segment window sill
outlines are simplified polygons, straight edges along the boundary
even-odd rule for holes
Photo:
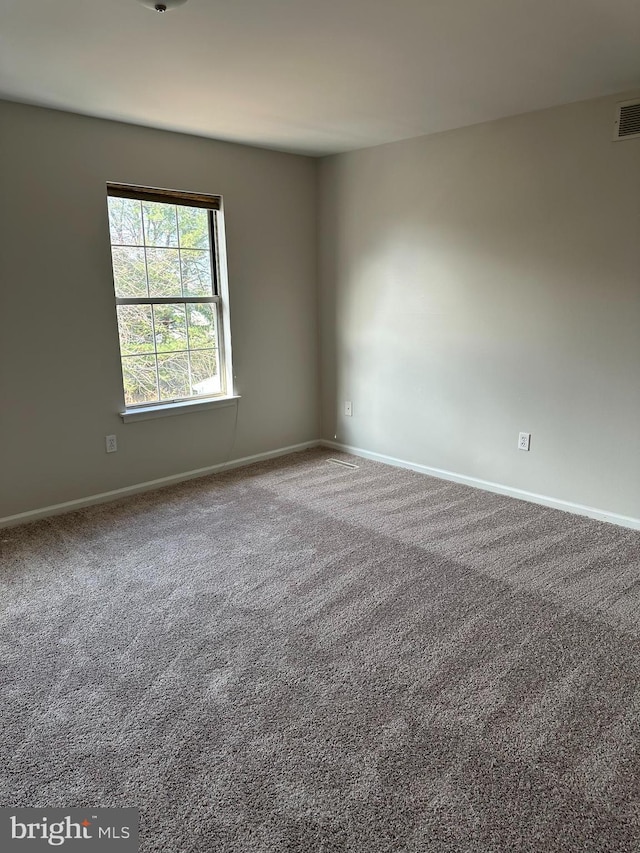
[[[196,412],[200,412],[211,409],[235,406],[240,398],[239,395],[184,401],[159,405],[128,409],[119,413],[124,423],[158,418]]]

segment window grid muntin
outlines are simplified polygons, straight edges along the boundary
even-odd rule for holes
[[[178,251],[181,295],[173,297],[115,297],[116,305],[184,305],[187,349],[174,350],[158,353],[157,346],[155,312],[152,306],[152,332],[154,348],[152,352],[123,355],[119,331],[122,367],[125,360],[142,356],[153,357],[155,364],[156,386],[156,400],[144,403],[125,403],[130,407],[140,408],[201,399],[215,398],[225,393],[226,370],[224,363],[224,353],[221,302],[219,294],[218,247],[218,235],[214,209],[207,209],[208,249],[185,247],[184,252],[207,252],[211,274],[211,296],[185,296],[181,250],[181,236],[178,212],[178,207],[195,207],[187,201],[178,202],[169,198],[158,202],[174,208],[179,246],[149,246],[146,239],[143,200],[132,196],[110,194],[108,198],[121,197],[140,202],[140,214],[143,245],[110,242],[111,248],[142,248],[144,252],[145,272],[147,293],[150,293],[147,253],[147,248],[161,248]],[[187,396],[162,399],[161,392],[158,355],[187,354],[189,388],[193,388],[193,378],[191,353],[210,352],[215,353],[216,373],[212,378],[217,378],[221,390],[211,394],[192,394]],[[215,306],[212,315],[215,332],[215,346],[192,349],[190,345],[188,305],[211,304]],[[114,289],[116,284],[114,274]]]
[[[183,348],[167,350],[158,350],[156,327],[156,315],[152,308],[151,317],[153,351],[123,354],[120,333],[119,338],[121,349],[121,360],[145,357],[153,357],[155,362],[157,400],[144,403],[132,403],[127,405],[136,406],[151,405],[217,396],[224,393],[224,380],[221,338],[221,324],[219,307],[220,301],[218,297],[213,297],[206,299],[196,299],[182,300],[166,298],[160,301],[151,299],[137,300],[130,298],[118,300],[118,304],[133,305],[141,304],[146,305],[162,304],[167,305],[185,305],[185,323],[187,347]],[[161,393],[158,356],[163,356],[181,353],[198,353],[201,352],[215,352],[217,374],[220,384],[220,390],[213,394],[193,394],[183,397],[178,397],[163,399]],[[212,318],[215,334],[215,345],[206,347],[190,347],[188,305],[216,305]],[[188,367],[190,386],[192,378],[191,359],[188,358]]]
[[[219,313],[215,312],[214,318],[217,344],[211,347],[185,348],[162,351],[158,351],[155,347],[155,328],[153,329],[154,341],[154,351],[134,353],[121,355],[121,360],[124,366],[125,361],[142,358],[153,358],[155,363],[157,399],[144,403],[132,403],[127,405],[137,407],[146,405],[151,406],[166,403],[197,399],[202,399],[219,396],[224,393],[224,378],[222,358],[223,349],[220,345],[220,330]],[[161,398],[158,356],[168,356],[187,353],[188,359],[189,382],[191,388],[193,376],[190,355],[198,353],[214,353],[216,358],[217,377],[220,384],[220,391],[212,394],[193,394],[182,397]],[[188,322],[187,324],[187,336],[188,334]]]
[[[139,202],[140,227],[142,236],[142,243],[115,243],[110,239],[111,248],[123,248],[142,249],[144,254],[144,262],[147,293],[150,295],[147,249],[165,249],[178,252],[181,292],[184,297],[184,285],[182,269],[182,251],[207,253],[209,260],[209,266],[211,273],[212,296],[219,296],[219,280],[217,260],[218,256],[218,236],[215,218],[215,210],[211,209],[206,210],[208,230],[208,249],[201,249],[181,246],[181,233],[179,224],[178,207],[194,207],[186,203],[157,202],[174,208],[176,220],[176,231],[178,238],[178,246],[160,246],[147,243],[145,226],[144,201],[133,196],[129,197],[119,196],[110,196]]]

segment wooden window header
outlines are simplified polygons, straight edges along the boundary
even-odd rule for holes
[[[164,189],[151,188],[114,183],[107,183],[107,190],[108,196],[135,199],[143,201],[157,202],[182,205],[216,210],[220,210],[222,206],[222,198],[218,196]]]

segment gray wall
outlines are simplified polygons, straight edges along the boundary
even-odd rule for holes
[[[324,437],[400,459],[640,518],[640,140],[612,142],[614,105],[619,98],[600,99],[330,158],[322,163],[320,281]],[[533,434],[530,453],[515,449],[519,430]],[[353,418],[341,414],[344,400],[353,400]]]
[[[0,237],[2,248],[0,255],[0,517],[213,464],[318,438],[319,431],[316,275],[316,162],[310,159],[8,103],[0,103]],[[242,396],[235,430],[235,410],[230,408],[126,424],[117,416],[123,405],[107,220],[105,182],[111,181],[223,194],[225,203],[234,363],[237,390]],[[120,448],[116,454],[105,454],[104,436],[116,432]]]
[[[317,163],[311,159],[0,102],[0,235],[0,517],[318,438],[318,374],[322,377],[323,436],[405,460],[640,518],[640,333],[640,140],[612,143],[613,97],[569,106],[330,158],[320,162],[320,283],[316,291]],[[119,420],[122,396],[106,215],[105,182],[109,180],[221,193],[225,199],[235,372],[242,399],[238,413],[227,409],[126,424]],[[519,430],[533,433],[529,454],[514,449]],[[116,432],[120,451],[106,455],[104,435]],[[321,315],[321,362],[317,360],[317,307]],[[353,400],[354,417],[342,416],[342,401]]]

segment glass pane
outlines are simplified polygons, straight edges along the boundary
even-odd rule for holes
[[[143,246],[142,220],[142,210],[140,201],[129,199],[109,197],[108,202],[111,243],[115,245],[128,245]]]
[[[189,369],[188,354],[184,352],[165,355],[158,355],[158,369],[161,401],[187,397],[190,396]]]
[[[215,305],[208,303],[201,304],[188,304],[187,311],[189,335],[189,349],[195,349],[217,347],[216,310]]]
[[[122,359],[123,375],[126,405],[155,402],[158,398],[156,367],[156,355],[146,355],[144,356],[130,356]]]
[[[178,240],[176,206],[159,202],[146,202],[142,202],[145,241],[145,245],[161,247],[178,247]]]
[[[123,356],[139,353],[154,351],[154,346],[151,305],[118,305],[117,309],[121,352]]]
[[[193,395],[208,395],[221,393],[221,379],[218,371],[217,354],[216,350],[199,350],[201,351],[190,352],[191,376],[191,391]]]
[[[181,255],[183,292],[185,296],[208,296],[213,295],[212,284],[211,257],[208,251],[190,250],[182,250]]]
[[[208,249],[210,244],[209,239],[209,234],[208,211],[202,208],[197,208],[178,206],[177,210],[179,229],[180,248],[204,249]]]
[[[150,297],[158,296],[163,297],[182,296],[181,286],[179,253],[178,249],[162,249],[148,248],[146,254]]]
[[[145,254],[143,248],[115,247],[111,249],[116,297],[144,297],[148,296],[146,275]]]
[[[165,352],[187,349],[186,313],[184,304],[170,304],[166,305],[157,305],[153,306],[155,329],[156,351]]]

